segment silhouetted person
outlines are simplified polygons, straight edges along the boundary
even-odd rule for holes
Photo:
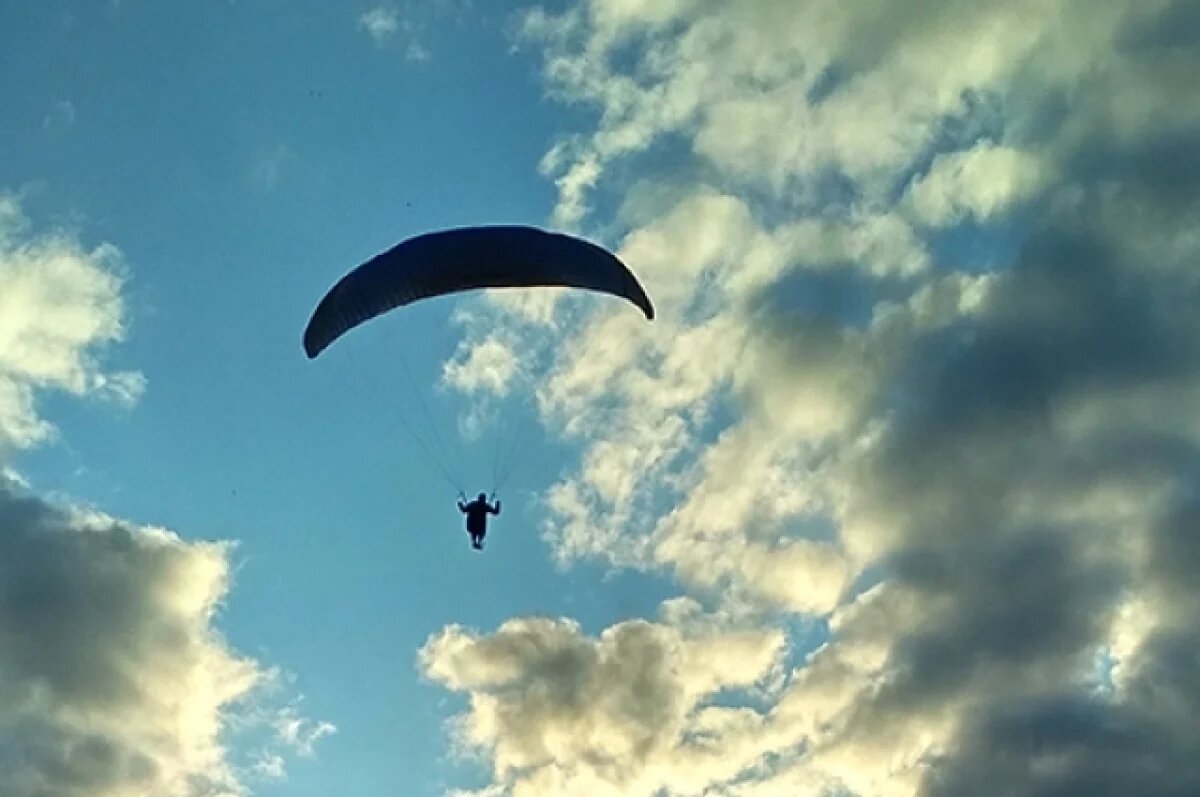
[[[470,534],[473,548],[480,551],[483,546],[483,541],[486,534],[487,514],[499,515],[501,506],[499,499],[494,506],[488,504],[486,493],[480,493],[477,498],[469,503],[464,503],[464,499],[460,498],[457,503],[459,510],[467,515],[466,522],[466,530]]]

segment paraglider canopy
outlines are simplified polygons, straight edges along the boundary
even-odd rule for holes
[[[485,226],[452,229],[425,234],[404,241],[364,263],[342,278],[320,301],[304,332],[304,349],[312,359],[349,330],[378,315],[421,299],[475,289],[555,286],[580,288],[610,294],[630,301],[642,310],[648,320],[654,317],[653,304],[631,271],[613,253],[583,239],[526,226]]]

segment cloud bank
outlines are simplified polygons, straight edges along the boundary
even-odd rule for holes
[[[545,423],[581,447],[579,465],[545,494],[547,543],[564,566],[579,559],[667,572],[692,596],[654,621],[618,625],[590,638],[567,620],[514,620],[489,634],[450,628],[430,640],[420,659],[427,675],[469,699],[454,738],[494,763],[487,795],[718,795],[1189,794],[1200,790],[1195,713],[1200,697],[1198,454],[1200,195],[1200,113],[1191,76],[1200,68],[1200,12],[1189,2],[836,3],[591,0],[559,14],[535,9],[522,18],[523,41],[544,51],[544,77],[553,96],[595,108],[595,128],[561,140],[542,163],[559,188],[556,225],[597,224],[646,284],[661,312],[653,325],[604,304],[581,316],[560,296],[535,316],[519,305],[484,305],[509,340],[556,326],[554,360],[536,388]],[[698,637],[731,655],[715,674],[685,650]],[[455,361],[457,380],[477,390],[488,382],[461,369],[489,358],[468,348]],[[755,654],[719,636],[785,634]],[[814,648],[795,625],[828,629]]]

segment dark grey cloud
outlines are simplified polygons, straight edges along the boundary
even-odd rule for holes
[[[213,609],[225,593],[228,570],[226,545],[183,542],[168,531],[135,527],[91,511],[53,505],[6,482],[0,483],[0,785],[12,797],[98,797],[111,794],[218,795],[238,792],[237,780],[222,759],[219,713],[246,696],[264,675],[256,663],[233,655],[210,625]]]
[[[310,756],[317,741],[335,731],[333,725],[301,717],[291,694],[280,694],[273,670],[232,650],[214,626],[215,615],[228,590],[230,545],[223,543],[187,542],[163,529],[138,526],[89,509],[51,503],[0,476],[0,792],[7,797],[121,797],[132,793],[173,797],[227,797],[245,794],[250,761],[227,749],[236,728],[282,768],[287,752]]]
[[[1016,263],[1001,274],[980,313],[917,337],[905,364],[897,370],[888,429],[863,474],[862,491],[894,525],[889,564],[896,584],[916,595],[918,621],[891,648],[889,684],[858,717],[863,724],[955,704],[966,707],[952,746],[929,764],[924,794],[1043,795],[1194,794],[1200,792],[1200,736],[1192,719],[1200,690],[1197,603],[1179,586],[1200,584],[1200,531],[1193,498],[1200,443],[1196,426],[1174,399],[1192,393],[1200,377],[1200,297],[1194,270],[1200,259],[1195,240],[1181,248],[1179,234],[1197,224],[1200,176],[1187,152],[1200,151],[1200,128],[1183,125],[1163,134],[1077,139],[1063,155],[1065,183],[1052,189]],[[1111,645],[1120,610],[1147,603],[1145,636],[1119,666],[1108,687],[1088,677]],[[1173,33],[1168,44],[1139,39],[1147,69],[1171,57],[1200,61]]]
[[[988,706],[962,734],[959,745],[949,758],[934,765],[936,773],[927,781],[921,794],[933,797],[965,794],[1046,797],[1053,795],[1090,795],[1106,797],[1133,794],[1150,794],[1177,797],[1195,794],[1200,790],[1200,768],[1194,755],[1200,740],[1193,728],[1169,722],[1149,711],[1073,692],[1003,705]]]

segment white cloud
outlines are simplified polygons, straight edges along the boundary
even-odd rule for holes
[[[287,144],[279,144],[267,151],[259,154],[256,158],[251,169],[251,180],[257,188],[268,191],[276,188],[288,167],[295,160],[295,153]]]
[[[841,170],[873,192],[887,189],[887,180],[934,140],[937,125],[969,114],[967,100],[1013,80],[1026,57],[1055,33],[1056,18],[1043,4],[1018,1],[979,7],[968,2],[947,2],[901,13],[877,3],[853,7],[827,2],[808,3],[754,2],[719,9],[710,3],[592,3],[587,14],[574,12],[552,19],[539,12],[527,17],[525,35],[548,46],[545,75],[555,89],[570,97],[595,103],[604,112],[599,128],[589,141],[575,144],[570,158],[559,158],[562,196],[557,221],[569,225],[586,209],[585,195],[615,158],[646,150],[657,139],[678,133],[688,138],[694,151],[735,181],[758,180],[778,191],[808,191],[798,179],[811,179],[832,168]],[[637,35],[645,39],[639,62],[629,71],[615,54]],[[1106,10],[1082,36],[1104,37],[1121,11]]]
[[[358,22],[359,27],[365,31],[377,42],[383,42],[396,34],[400,30],[399,18],[396,10],[383,6],[377,6],[360,15]]]
[[[426,61],[432,56],[422,40],[424,29],[414,10],[406,10],[403,15],[393,7],[380,5],[365,12],[358,17],[358,27],[367,33],[377,45],[384,45],[399,36],[403,39],[406,60],[417,62]],[[418,5],[415,10],[419,12],[422,8]]]
[[[35,397],[37,390],[50,389],[112,397],[126,404],[136,401],[144,388],[144,379],[137,373],[105,372],[96,357],[96,350],[123,337],[125,330],[125,308],[121,293],[123,279],[120,252],[107,243],[89,251],[65,232],[34,234],[15,197],[0,194],[0,304],[0,456],[37,443],[53,435],[55,427],[37,414]]]
[[[511,381],[518,371],[518,359],[510,345],[495,336],[490,336],[483,341],[470,347],[461,347],[459,353],[461,359],[448,361],[443,368],[442,381],[449,386],[466,393],[482,392],[502,396],[508,392]]]
[[[272,722],[278,739],[290,749],[303,756],[310,757],[314,756],[317,743],[322,739],[336,733],[336,726],[326,721],[314,721],[300,713],[297,705],[293,704],[278,710]]]
[[[676,789],[689,782],[701,783],[721,772],[730,777],[754,759],[752,733],[762,721],[752,712],[720,708],[709,701],[719,691],[751,688],[771,672],[783,651],[783,637],[778,631],[730,630],[691,634],[666,624],[632,621],[609,628],[598,638],[588,638],[570,621],[528,618],[508,621],[493,634],[481,637],[454,626],[431,638],[420,653],[424,674],[449,688],[470,693],[470,707],[457,725],[463,745],[486,749],[492,754],[497,780],[517,793],[651,794],[659,788]],[[744,761],[714,754],[726,742],[744,747]]]
[[[256,776],[268,780],[281,780],[285,778],[286,774],[285,760],[277,754],[263,752],[253,765],[253,770]]]
[[[1035,156],[1009,147],[999,147],[985,141],[976,144],[971,150],[936,156],[928,174],[909,187],[909,200],[918,218],[924,223],[941,226],[959,221],[966,215],[985,221],[1009,209],[1012,205],[1037,196],[1053,177]]]
[[[77,116],[74,104],[68,100],[61,100],[54,103],[51,109],[43,119],[43,130],[66,130],[74,126]]]

